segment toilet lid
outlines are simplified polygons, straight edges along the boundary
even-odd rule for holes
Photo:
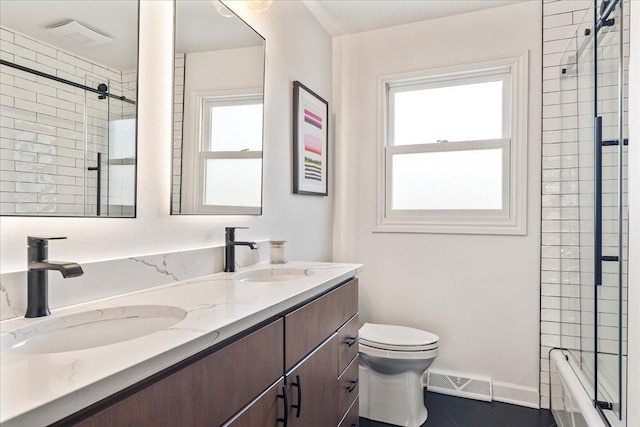
[[[388,350],[411,351],[421,351],[433,349],[438,347],[439,337],[433,333],[413,328],[402,326],[365,323],[359,330],[360,339],[360,343],[369,346]]]

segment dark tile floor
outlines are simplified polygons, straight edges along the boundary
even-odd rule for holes
[[[425,400],[429,415],[427,420],[422,427],[557,427],[549,410],[539,410],[508,404],[496,402],[486,402],[475,400],[455,397],[437,393],[425,392]],[[361,418],[359,427],[391,427],[391,425]]]

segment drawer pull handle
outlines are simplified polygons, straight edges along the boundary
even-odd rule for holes
[[[276,419],[278,423],[283,423],[284,427],[287,427],[288,423],[288,413],[289,409],[287,393],[286,389],[286,385],[282,387],[282,394],[278,394],[276,398],[283,399],[284,403],[284,417],[280,417]]]
[[[356,380],[351,381],[351,384],[348,388],[347,386],[347,391],[350,393],[357,387],[359,379],[354,379]]]
[[[301,394],[302,396],[301,388],[301,384],[300,375],[296,375],[296,382],[291,384],[292,387],[296,387],[297,388],[297,392],[298,402],[296,405],[291,405],[291,408],[295,408],[297,409],[296,418],[300,418],[301,406]]]
[[[358,340],[358,336],[357,336],[349,338],[349,340],[345,343],[349,346],[347,347],[352,347]]]

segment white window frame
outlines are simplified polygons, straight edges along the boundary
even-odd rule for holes
[[[208,112],[213,107],[221,105],[234,105],[251,104],[257,101],[263,102],[262,88],[247,88],[228,90],[193,92],[190,104],[192,120],[190,124],[190,133],[195,138],[192,144],[184,144],[183,151],[183,182],[181,198],[186,206],[190,206],[193,212],[205,214],[223,214],[260,215],[262,211],[261,206],[250,206],[210,205],[204,204],[205,176],[206,159],[246,159],[251,158],[262,159],[264,151],[203,151],[203,143],[210,140],[210,121],[211,117]]]
[[[450,66],[378,75],[376,80],[377,94],[377,105],[376,218],[373,232],[477,234],[501,234],[526,235],[527,173],[528,72],[528,51],[524,53],[471,61]],[[458,210],[395,210],[391,209],[392,169],[392,155],[397,154],[473,150],[500,148],[503,154],[503,183],[502,187],[503,209],[489,210],[462,209]],[[400,91],[449,86],[496,80],[504,81],[503,104],[510,108],[503,116],[503,138],[477,141],[463,141],[394,146],[392,125],[393,105],[391,95]]]

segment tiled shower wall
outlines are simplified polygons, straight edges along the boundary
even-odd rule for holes
[[[593,146],[593,83],[575,74],[575,53],[584,38],[584,29],[592,25],[592,0],[545,0],[543,7],[543,140],[541,313],[541,406],[549,407],[549,372],[548,353],[552,347],[561,347],[573,349],[593,348],[593,314],[588,312],[593,303]],[[616,159],[612,154],[617,147],[603,149],[604,172],[603,191],[603,255],[610,255],[617,241],[617,211],[615,169]],[[604,262],[601,311],[599,348],[603,351],[611,349],[617,330],[617,308],[615,304],[617,285],[616,266]],[[614,48],[605,46],[599,54],[604,60],[599,69],[599,81],[610,86],[617,85],[617,71]],[[615,90],[601,90],[599,109],[602,115],[613,114]],[[589,51],[585,53],[582,67],[588,71],[591,66]],[[604,139],[617,139],[616,135],[607,134],[613,130],[604,126]],[[605,123],[615,123],[615,118],[605,117]],[[628,61],[628,45],[624,55]],[[624,25],[628,31],[628,19]],[[569,71],[562,73],[564,67]]]
[[[174,59],[174,88],[173,111],[173,130],[172,183],[171,213],[181,213],[181,207],[182,150],[184,109],[184,90],[185,70],[186,54],[177,54]]]
[[[95,207],[95,176],[85,181],[85,167],[94,166],[97,151],[108,152],[109,144],[108,138],[109,121],[113,119],[113,104],[110,118],[107,100],[98,100],[97,95],[71,86],[2,65],[1,69],[2,107],[1,139],[2,213],[26,213],[76,215],[90,214]],[[1,26],[1,54],[3,60],[86,85],[94,87],[99,83],[107,83],[113,89],[118,86],[126,97],[135,99],[136,73],[132,71],[123,72],[91,61]],[[135,106],[125,105],[118,114],[120,118],[135,118]],[[85,198],[85,186],[94,191],[92,197],[90,190]],[[109,183],[103,181],[103,189]],[[110,179],[106,173],[104,180]]]

